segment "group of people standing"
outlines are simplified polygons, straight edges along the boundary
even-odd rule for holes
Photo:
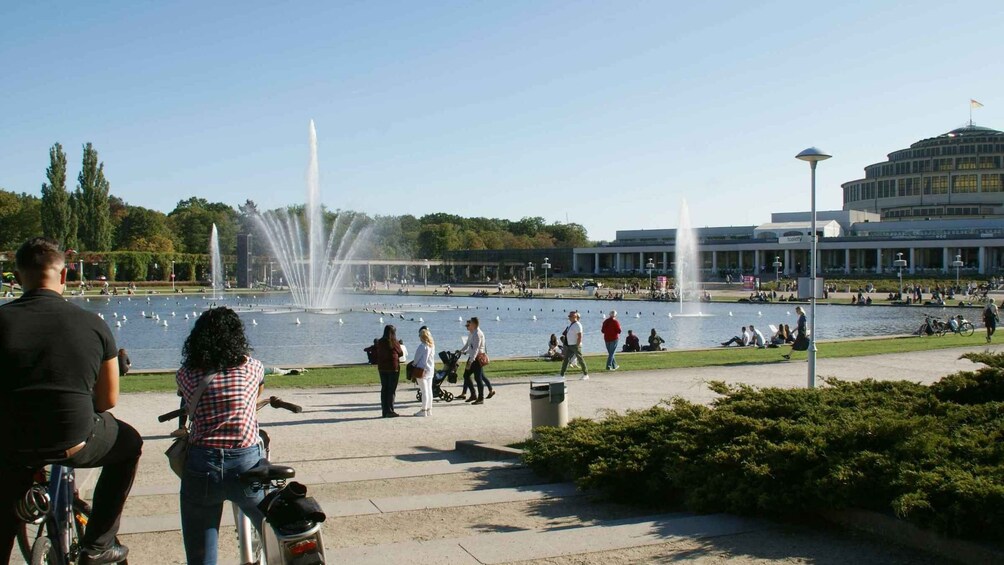
[[[495,395],[495,390],[485,374],[483,361],[487,357],[487,342],[477,317],[472,317],[464,323],[469,334],[464,346],[458,353],[467,356],[463,375],[464,381],[462,394],[455,398],[480,406]],[[400,416],[395,410],[396,392],[400,381],[401,363],[405,356],[401,342],[397,337],[397,328],[392,325],[386,325],[382,337],[374,342],[373,351],[381,383],[381,410],[383,418],[392,418]],[[428,417],[431,413],[433,379],[435,374],[435,342],[428,326],[422,326],[419,330],[420,343],[415,352],[413,366],[422,372],[413,378],[421,391],[422,406],[415,416]],[[485,387],[489,392],[485,396]]]

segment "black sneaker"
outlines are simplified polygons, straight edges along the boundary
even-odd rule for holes
[[[495,395],[495,391],[494,390],[490,390],[488,394],[486,398],[486,399],[490,399]]]
[[[478,398],[471,404],[474,405],[482,405],[484,404],[484,400],[480,398]]]
[[[80,565],[96,565],[118,563],[126,559],[129,551],[127,547],[117,543],[104,550],[94,553],[96,550],[83,549],[80,553],[78,563]]]

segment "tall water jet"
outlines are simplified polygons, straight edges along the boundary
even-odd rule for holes
[[[281,268],[291,292],[293,304],[297,307],[309,310],[337,309],[336,297],[350,271],[346,266],[363,240],[366,229],[360,227],[354,218],[346,222],[346,214],[338,214],[325,236],[325,221],[321,202],[316,132],[313,119],[309,125],[309,158],[307,176],[307,200],[303,215],[307,229],[303,229],[299,213],[288,209],[265,213],[256,218]]]
[[[699,314],[699,308],[694,308],[692,312],[688,312],[687,301],[700,303],[700,272],[701,264],[695,232],[691,225],[689,210],[686,199],[682,199],[680,211],[679,224],[677,229],[674,247],[675,251],[675,276],[676,288],[680,306],[680,314]]]
[[[212,296],[215,301],[217,298],[217,290],[223,288],[223,273],[218,232],[215,222],[211,227],[210,244],[210,249],[209,249],[211,261],[210,283],[212,287]]]

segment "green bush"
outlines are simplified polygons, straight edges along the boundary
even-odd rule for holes
[[[648,505],[688,509],[701,512],[727,512],[778,517],[793,516],[824,509],[864,508],[893,513],[910,521],[951,535],[992,540],[1004,536],[1004,399],[1004,356],[972,358],[989,364],[975,373],[955,374],[930,387],[908,382],[866,381],[851,383],[831,379],[820,389],[757,389],[742,385],[711,384],[721,396],[709,408],[679,399],[647,410],[608,414],[602,421],[573,420],[566,429],[545,428],[523,453],[526,463],[542,474],[576,481],[581,487],[598,489],[618,499]]]

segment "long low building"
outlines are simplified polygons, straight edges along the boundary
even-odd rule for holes
[[[954,274],[959,273],[986,275],[1000,273],[1004,258],[1004,180],[1004,132],[971,125],[913,144],[910,149],[891,153],[887,162],[866,166],[866,179],[844,183],[844,209],[816,212],[818,266],[820,274],[891,274],[900,271],[894,262],[905,259],[904,273]],[[811,242],[811,212],[772,213],[771,221],[762,225],[696,228],[701,270],[706,278],[732,273],[781,276],[808,273]],[[572,272],[579,274],[673,273],[677,229],[619,230],[614,241],[595,247],[573,249]]]

